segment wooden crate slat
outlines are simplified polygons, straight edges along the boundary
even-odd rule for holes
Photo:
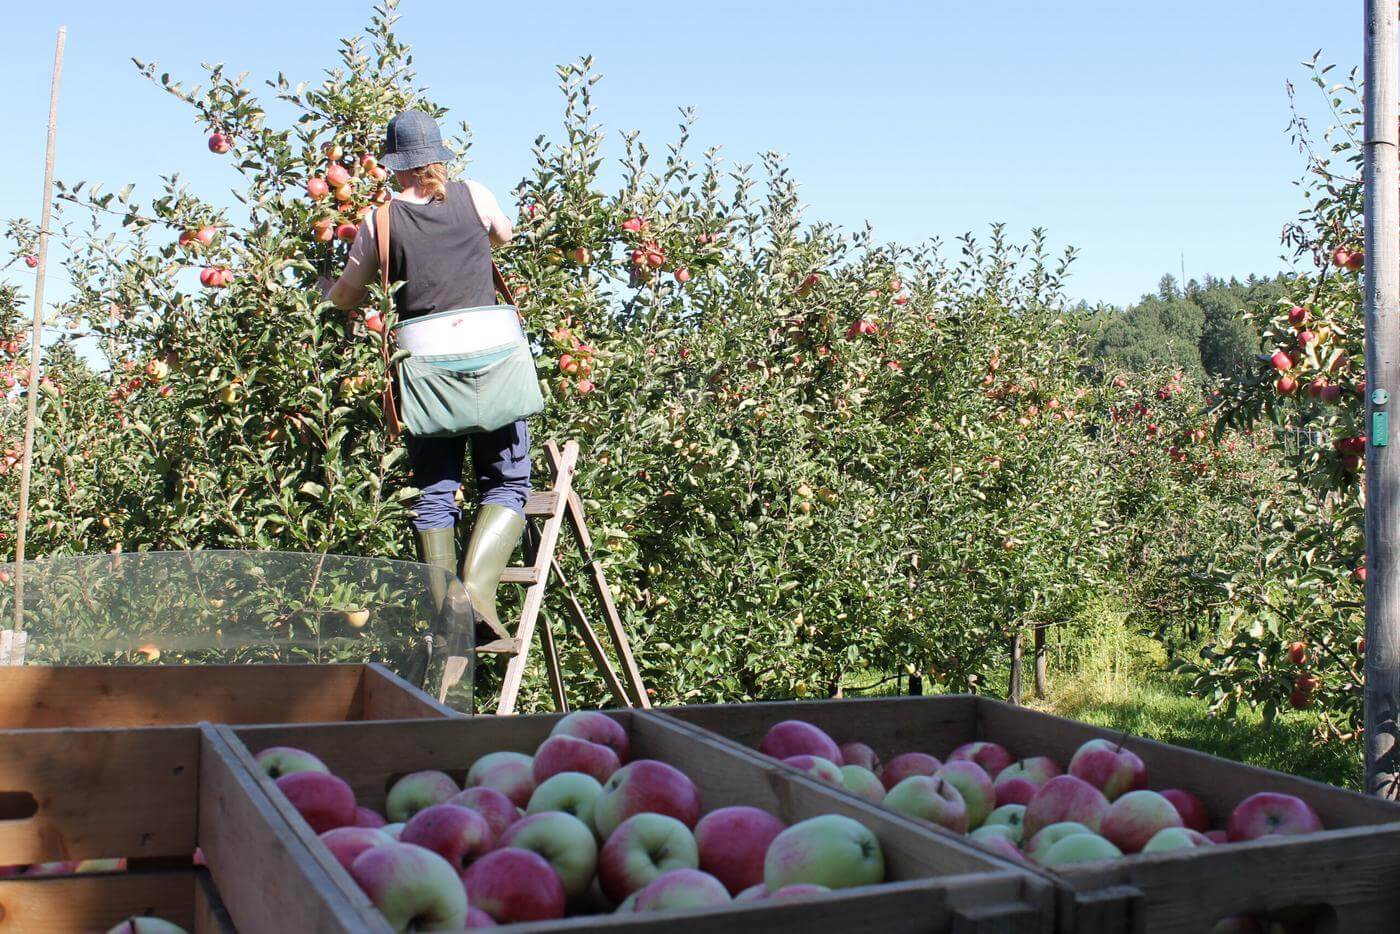
[[[201,891],[208,877],[194,869],[176,872],[95,874],[48,878],[13,878],[0,880],[0,931],[22,931],[37,934],[71,934],[75,931],[104,931],[135,915],[151,915],[176,923],[197,934],[234,934],[231,927],[209,926],[217,921],[217,894]]]
[[[259,772],[244,748],[230,745],[217,728],[206,725],[201,732],[203,771],[200,794],[200,844],[217,887],[238,929],[246,931],[367,931],[384,932],[389,930],[380,918],[366,914],[367,901],[361,894],[358,901],[335,885],[311,850],[288,831],[286,820],[273,804],[273,799],[257,786]]]
[[[199,732],[191,727],[160,727],[135,730],[84,729],[0,731],[0,792],[31,794],[39,808],[27,819],[0,820],[0,865],[92,858],[186,856],[194,853],[199,772]]]
[[[416,688],[381,664],[376,663],[363,666],[361,689],[363,700],[362,720],[387,720],[429,718],[455,718],[461,714],[422,691]]]

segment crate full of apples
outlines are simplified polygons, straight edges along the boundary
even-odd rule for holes
[[[1029,920],[1031,930],[1049,930],[1052,889],[996,857],[909,824],[805,778],[754,762],[672,723],[645,715],[580,712],[559,717],[489,718],[455,722],[249,728],[232,731],[253,755],[249,762],[310,849],[335,865],[342,896],[364,905],[387,930],[448,930],[515,924],[643,928],[682,910],[726,930],[771,930],[810,925],[854,904],[863,917],[887,915],[892,930],[940,931],[968,912],[988,909]]]
[[[1400,809],[1395,804],[1136,737],[1130,737],[983,698],[953,696],[672,708],[662,713],[894,813],[958,836],[1056,880],[1062,891],[1060,923],[1064,929],[1162,931],[1267,930],[1266,923],[1290,923],[1294,931],[1323,930],[1333,917],[1356,930],[1400,906],[1400,896],[1380,880],[1365,854],[1378,854],[1385,871],[1400,871]]]

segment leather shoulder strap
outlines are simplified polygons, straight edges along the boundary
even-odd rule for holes
[[[392,201],[383,204],[376,208],[374,215],[374,225],[377,246],[381,283],[386,290],[389,284],[390,211]]]

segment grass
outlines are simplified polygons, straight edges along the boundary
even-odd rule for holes
[[[1078,651],[1052,668],[1047,699],[1030,703],[1058,715],[1243,762],[1352,789],[1360,789],[1363,777],[1360,744],[1335,742],[1319,745],[1314,740],[1315,717],[1305,712],[1289,712],[1266,724],[1260,714],[1242,707],[1233,718],[1210,712],[1206,701],[1188,696],[1183,684],[1166,672],[1160,645],[1100,621],[1101,631],[1090,634],[1088,651]],[[1022,696],[1032,697],[1028,684]]]

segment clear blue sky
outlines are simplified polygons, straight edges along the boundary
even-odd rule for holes
[[[1018,234],[1043,224],[1057,245],[1074,244],[1084,251],[1070,291],[1090,301],[1130,302],[1184,262],[1188,276],[1266,273],[1281,269],[1278,230],[1297,209],[1300,159],[1287,140],[1286,79],[1303,79],[1298,62],[1318,49],[1346,68],[1360,61],[1362,4],[1285,0],[1178,0],[1174,3],[1008,0],[1000,3],[782,0],[613,5],[546,0],[531,4],[403,0],[400,31],[415,48],[420,78],[476,132],[473,174],[503,196],[529,168],[529,147],[536,134],[557,132],[562,104],[552,66],[588,52],[597,57],[599,118],[611,130],[639,128],[656,152],[673,136],[678,104],[698,108],[697,144],[721,144],[729,158],[747,162],[766,148],[786,152],[814,218],[855,226],[869,219],[882,239],[913,242],[1006,221]],[[204,148],[204,135],[187,109],[138,77],[128,57],[155,60],[175,75],[198,81],[200,60],[222,61],[261,80],[283,69],[292,80],[315,80],[335,58],[337,38],[361,27],[371,7],[367,0],[243,0],[236,2],[55,0],[7,5],[0,46],[9,170],[0,175],[0,217],[38,215],[48,80],[55,28],[66,22],[70,37],[61,106],[58,171],[65,180],[136,181],[148,194],[158,174],[177,169],[211,197],[228,188],[234,173]]]

